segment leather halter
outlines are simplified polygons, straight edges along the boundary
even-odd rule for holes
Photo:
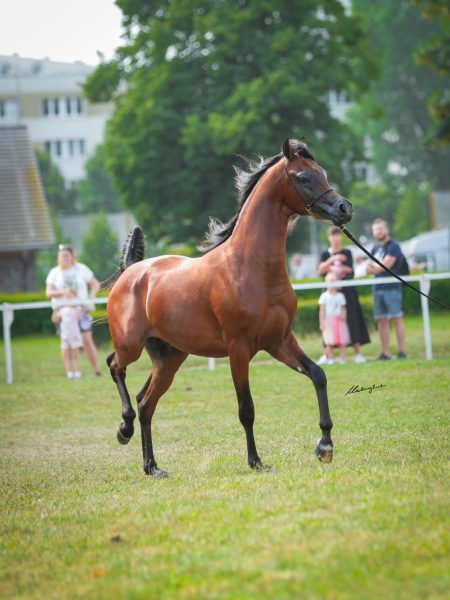
[[[334,191],[333,188],[329,188],[313,200],[308,204],[300,190],[298,189],[293,180],[287,169],[286,162],[284,164],[284,168],[288,178],[291,182],[298,195],[302,201],[309,215],[314,216],[312,209],[313,205],[319,200],[326,194],[331,191]]]

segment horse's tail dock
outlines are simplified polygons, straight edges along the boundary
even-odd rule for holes
[[[144,259],[145,244],[143,231],[140,227],[134,226],[130,231],[123,247],[120,263],[120,271],[121,273],[127,269],[131,265]]]

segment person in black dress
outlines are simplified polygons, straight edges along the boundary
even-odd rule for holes
[[[330,244],[330,248],[321,254],[318,270],[319,274],[324,277],[329,272],[333,272],[340,279],[351,279],[354,277],[353,266],[353,259],[351,251],[342,247],[342,232],[338,227],[330,226],[328,230],[328,240]],[[356,288],[352,287],[343,287],[341,290],[346,299],[347,307],[347,317],[351,342],[355,352],[355,362],[362,363],[366,361],[365,357],[361,354],[361,346],[370,342],[370,338],[360,304]]]

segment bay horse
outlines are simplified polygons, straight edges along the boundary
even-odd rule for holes
[[[151,423],[159,399],[169,388],[177,371],[189,354],[207,357],[228,357],[237,397],[239,419],[245,431],[249,466],[255,469],[266,468],[257,452],[253,430],[255,414],[249,383],[249,363],[258,351],[263,350],[292,369],[310,378],[317,394],[322,435],[317,444],[316,455],[323,462],[331,462],[333,451],[331,435],[332,424],[327,397],[327,381],[323,370],[306,355],[297,342],[292,329],[297,303],[286,268],[286,240],[291,216],[308,215],[340,226],[351,220],[352,204],[328,185],[326,173],[317,163],[304,141],[285,139],[280,154],[249,166],[248,172],[236,168],[239,206],[237,213],[227,224],[213,219],[202,247],[205,255],[195,258],[167,255],[144,260],[144,240],[142,230],[135,226],[124,245],[121,261],[121,274],[113,286],[108,299],[107,313],[114,351],[107,359],[111,375],[117,386],[122,403],[122,421],[116,434],[120,443],[127,444],[134,433],[135,414],[125,382],[126,367],[138,359],[145,348],[152,361],[151,373],[137,397],[145,473],[155,477],[166,477],[168,473],[158,468],[153,451]]]

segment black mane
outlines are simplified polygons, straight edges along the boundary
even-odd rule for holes
[[[197,248],[201,251],[207,253],[223,243],[231,236],[243,207],[248,198],[258,182],[267,170],[275,164],[282,158],[283,154],[281,153],[266,159],[260,158],[260,162],[257,163],[247,158],[242,157],[248,164],[249,170],[245,171],[235,166],[235,184],[238,191],[238,211],[228,222],[224,223],[217,219],[211,216],[205,239]],[[314,157],[304,142],[297,140],[290,140],[292,150],[299,155],[314,160]]]

